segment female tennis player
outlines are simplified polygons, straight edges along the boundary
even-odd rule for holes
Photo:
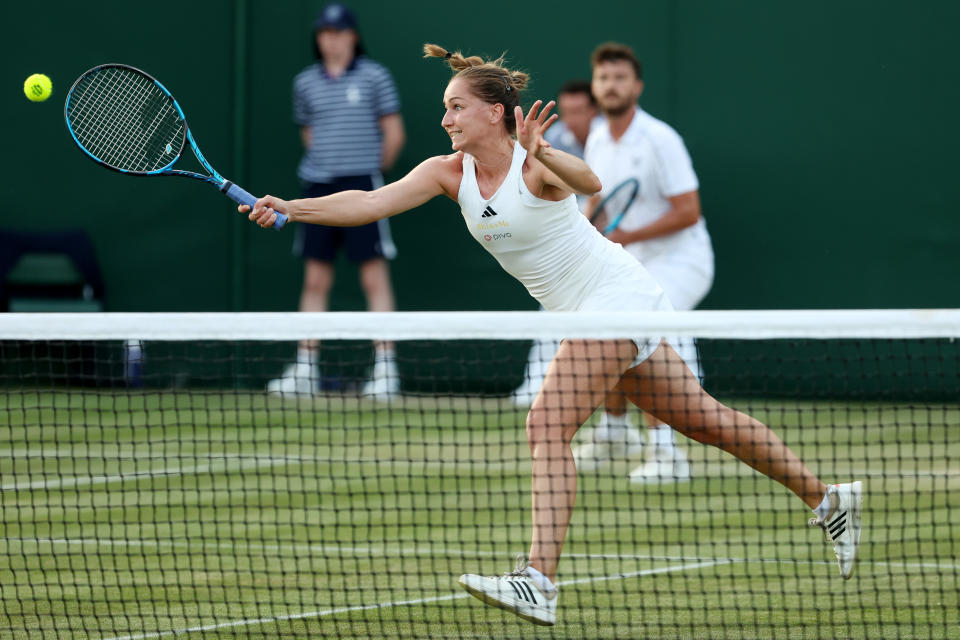
[[[443,95],[445,113],[440,124],[450,137],[453,154],[428,158],[400,180],[370,192],[347,191],[324,197],[285,201],[269,195],[258,200],[252,210],[245,206],[239,208],[261,227],[271,227],[280,211],[296,222],[345,226],[361,225],[410,210],[441,194],[458,202],[471,235],[549,311],[649,311],[672,309],[661,288],[634,257],[602,236],[578,210],[574,194],[594,194],[602,188],[596,176],[582,160],[552,148],[542,137],[558,116],[549,114],[554,104],[536,100],[524,116],[518,96],[529,76],[503,67],[503,58],[487,61],[426,44],[426,56],[446,59],[454,73]],[[526,430],[532,457],[532,540],[528,558],[520,561],[514,571],[498,577],[463,575],[458,582],[475,597],[540,625],[555,624],[558,591],[554,581],[576,493],[577,477],[571,446],[572,437],[619,382],[631,401],[691,439],[720,448],[791,490],[816,513],[809,523],[824,528],[831,537],[842,576],[850,577],[860,538],[861,482],[826,486],[767,426],[722,404],[706,393],[673,348],[666,341],[643,338],[632,340],[564,340],[527,417]],[[480,223],[494,216],[508,233],[486,233]]]

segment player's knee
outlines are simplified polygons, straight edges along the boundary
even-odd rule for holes
[[[377,299],[391,294],[391,288],[388,281],[376,280],[368,278],[361,279],[361,287],[367,299]]]
[[[310,293],[319,294],[325,294],[329,292],[332,287],[334,278],[332,265],[317,261],[310,261],[305,270],[303,288]]]
[[[544,440],[546,429],[546,423],[536,415],[533,409],[527,414],[526,425],[526,434],[528,443],[532,449],[536,443]]]
[[[562,441],[569,444],[572,440],[575,429],[565,428],[564,422],[553,412],[535,408],[528,413],[526,424],[526,432],[528,444],[532,450],[540,445]]]
[[[364,265],[360,270],[360,281],[361,287],[368,297],[389,294],[391,291],[391,285],[389,277],[389,272],[384,261],[374,261]]]

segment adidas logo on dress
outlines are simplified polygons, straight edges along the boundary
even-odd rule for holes
[[[494,210],[488,205],[483,212],[481,217],[492,217],[498,215],[496,211]]]

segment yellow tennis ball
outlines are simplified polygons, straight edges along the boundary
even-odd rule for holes
[[[52,90],[52,83],[49,77],[43,74],[33,74],[27,78],[24,84],[24,93],[29,100],[35,102],[40,102],[44,101],[50,97]]]

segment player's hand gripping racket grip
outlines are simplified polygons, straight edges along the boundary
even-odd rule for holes
[[[257,198],[232,182],[226,181],[223,188],[220,189],[230,198],[239,204],[249,205],[252,209],[257,200]],[[288,217],[280,212],[276,212],[277,217],[272,229],[279,230],[286,224]]]

